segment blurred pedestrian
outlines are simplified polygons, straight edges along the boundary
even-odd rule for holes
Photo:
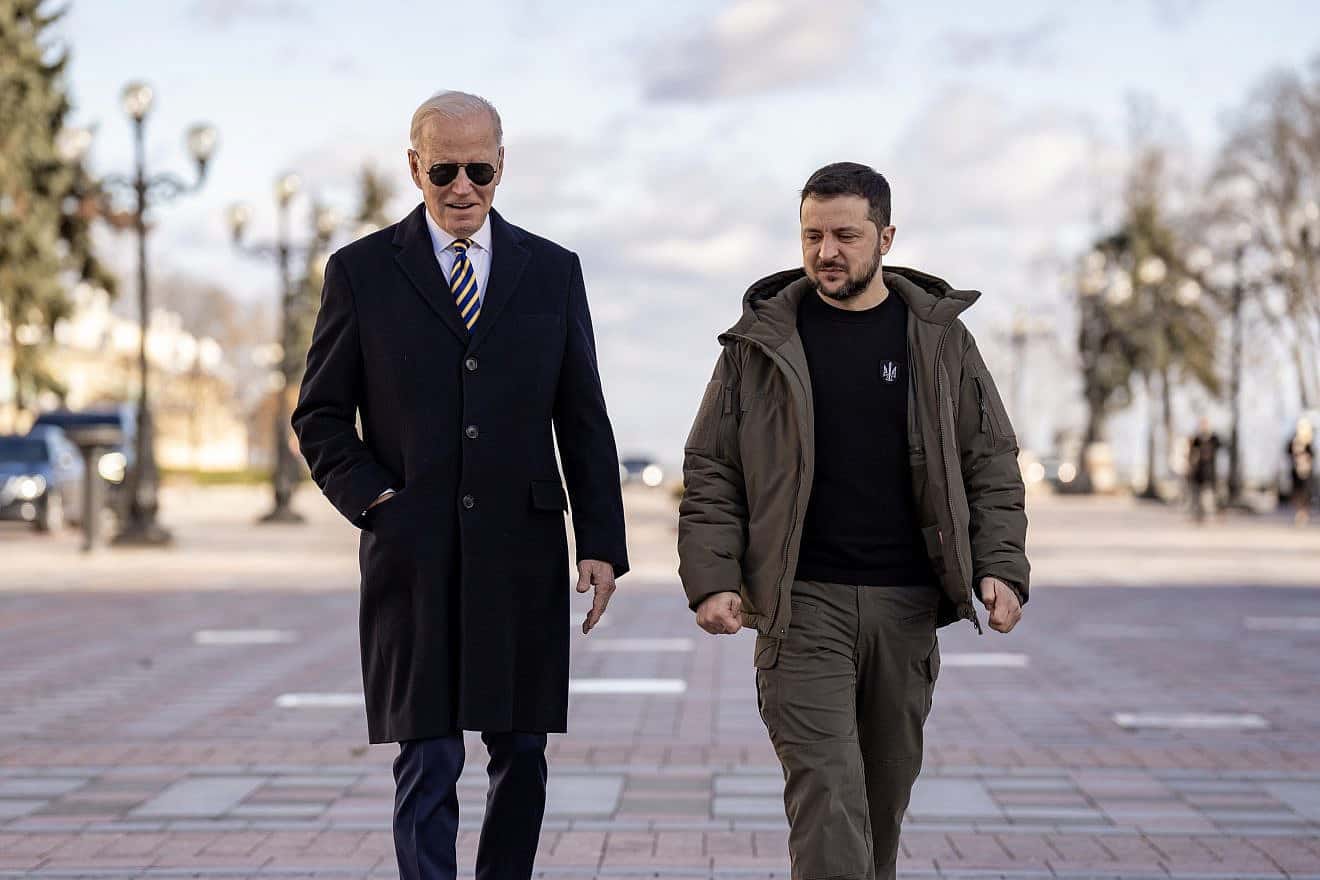
[[[1291,469],[1292,498],[1295,510],[1294,520],[1297,525],[1306,525],[1309,520],[1315,474],[1315,448],[1314,427],[1308,418],[1303,417],[1299,420],[1293,437],[1288,444],[1287,453]]]
[[[1221,446],[1220,438],[1211,428],[1209,420],[1203,417],[1199,420],[1197,432],[1190,441],[1187,459],[1187,482],[1193,518],[1198,522],[1203,521],[1207,511],[1214,512],[1217,503],[1218,489],[1217,460]]]
[[[992,629],[1007,633],[1017,624],[1028,593],[1024,491],[1013,428],[986,365],[959,315],[980,296],[915,270],[880,265],[893,240],[889,184],[863,164],[837,163],[814,172],[800,196],[802,266],[758,280],[745,294],[742,319],[720,337],[723,348],[686,443],[678,544],[682,583],[700,628],[717,635],[757,628],[754,661],[761,714],[784,771],[793,878],[894,878],[901,821],[922,762],[923,728],[940,668],[936,627],[964,618],[980,629],[973,598],[986,604]]]
[[[370,742],[397,742],[394,837],[400,875],[407,880],[456,877],[457,783],[465,760],[463,730],[480,731],[490,754],[490,786],[476,857],[477,880],[530,877],[546,805],[546,735],[566,728],[569,645],[568,559],[564,515],[571,497],[580,593],[594,587],[594,601],[581,630],[586,634],[599,621],[627,563],[618,458],[602,392],[581,265],[576,254],[509,223],[490,207],[505,167],[500,118],[487,100],[459,92],[441,92],[422,104],[412,118],[407,164],[423,201],[401,222],[346,246],[330,258],[294,426],[314,479],[337,509],[361,530],[361,651]],[[560,483],[554,436],[569,492]]]

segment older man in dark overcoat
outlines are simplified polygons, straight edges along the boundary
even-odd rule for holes
[[[569,571],[565,518],[571,500],[580,592],[595,591],[582,633],[597,624],[627,563],[617,451],[603,396],[581,266],[576,254],[507,222],[490,207],[505,166],[502,129],[495,107],[475,95],[443,91],[422,104],[413,117],[407,162],[424,201],[402,221],[345,247],[331,257],[293,426],[315,481],[338,511],[361,530],[360,640],[369,737],[372,742],[398,741],[394,835],[402,878],[454,878],[458,806],[455,787],[464,762],[463,730],[480,731],[490,754],[490,790],[477,857],[479,880],[530,877],[544,810],[546,733],[566,730],[569,659]]]

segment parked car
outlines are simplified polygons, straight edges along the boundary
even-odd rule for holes
[[[622,459],[620,463],[620,476],[622,484],[639,483],[651,488],[656,488],[663,484],[665,475],[662,467],[652,458],[641,456],[630,456]]]
[[[28,435],[0,435],[0,519],[31,523],[39,531],[50,531],[58,529],[67,523],[75,524],[81,521],[82,490],[85,477],[83,461],[77,449],[58,427],[51,426],[35,427]]]
[[[50,426],[72,431],[80,427],[106,425],[118,428],[123,440],[118,446],[107,449],[100,457],[96,465],[96,471],[108,482],[107,505],[116,510],[121,510],[125,501],[123,487],[126,475],[135,460],[136,413],[133,405],[127,403],[82,411],[52,410],[39,414],[33,426],[33,431]]]

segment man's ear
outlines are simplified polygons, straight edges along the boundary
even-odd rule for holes
[[[896,226],[890,225],[880,230],[881,244],[881,254],[886,255],[892,247],[896,230]]]
[[[412,149],[408,149],[406,154],[409,167],[410,175],[418,189],[423,189],[422,176],[424,171],[421,169],[420,156]]]

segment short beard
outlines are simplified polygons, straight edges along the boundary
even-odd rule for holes
[[[865,291],[873,280],[880,266],[881,256],[879,245],[877,245],[872,260],[860,276],[856,278],[849,277],[842,287],[836,292],[828,292],[818,279],[815,290],[822,296],[838,301],[846,300],[857,296]]]

